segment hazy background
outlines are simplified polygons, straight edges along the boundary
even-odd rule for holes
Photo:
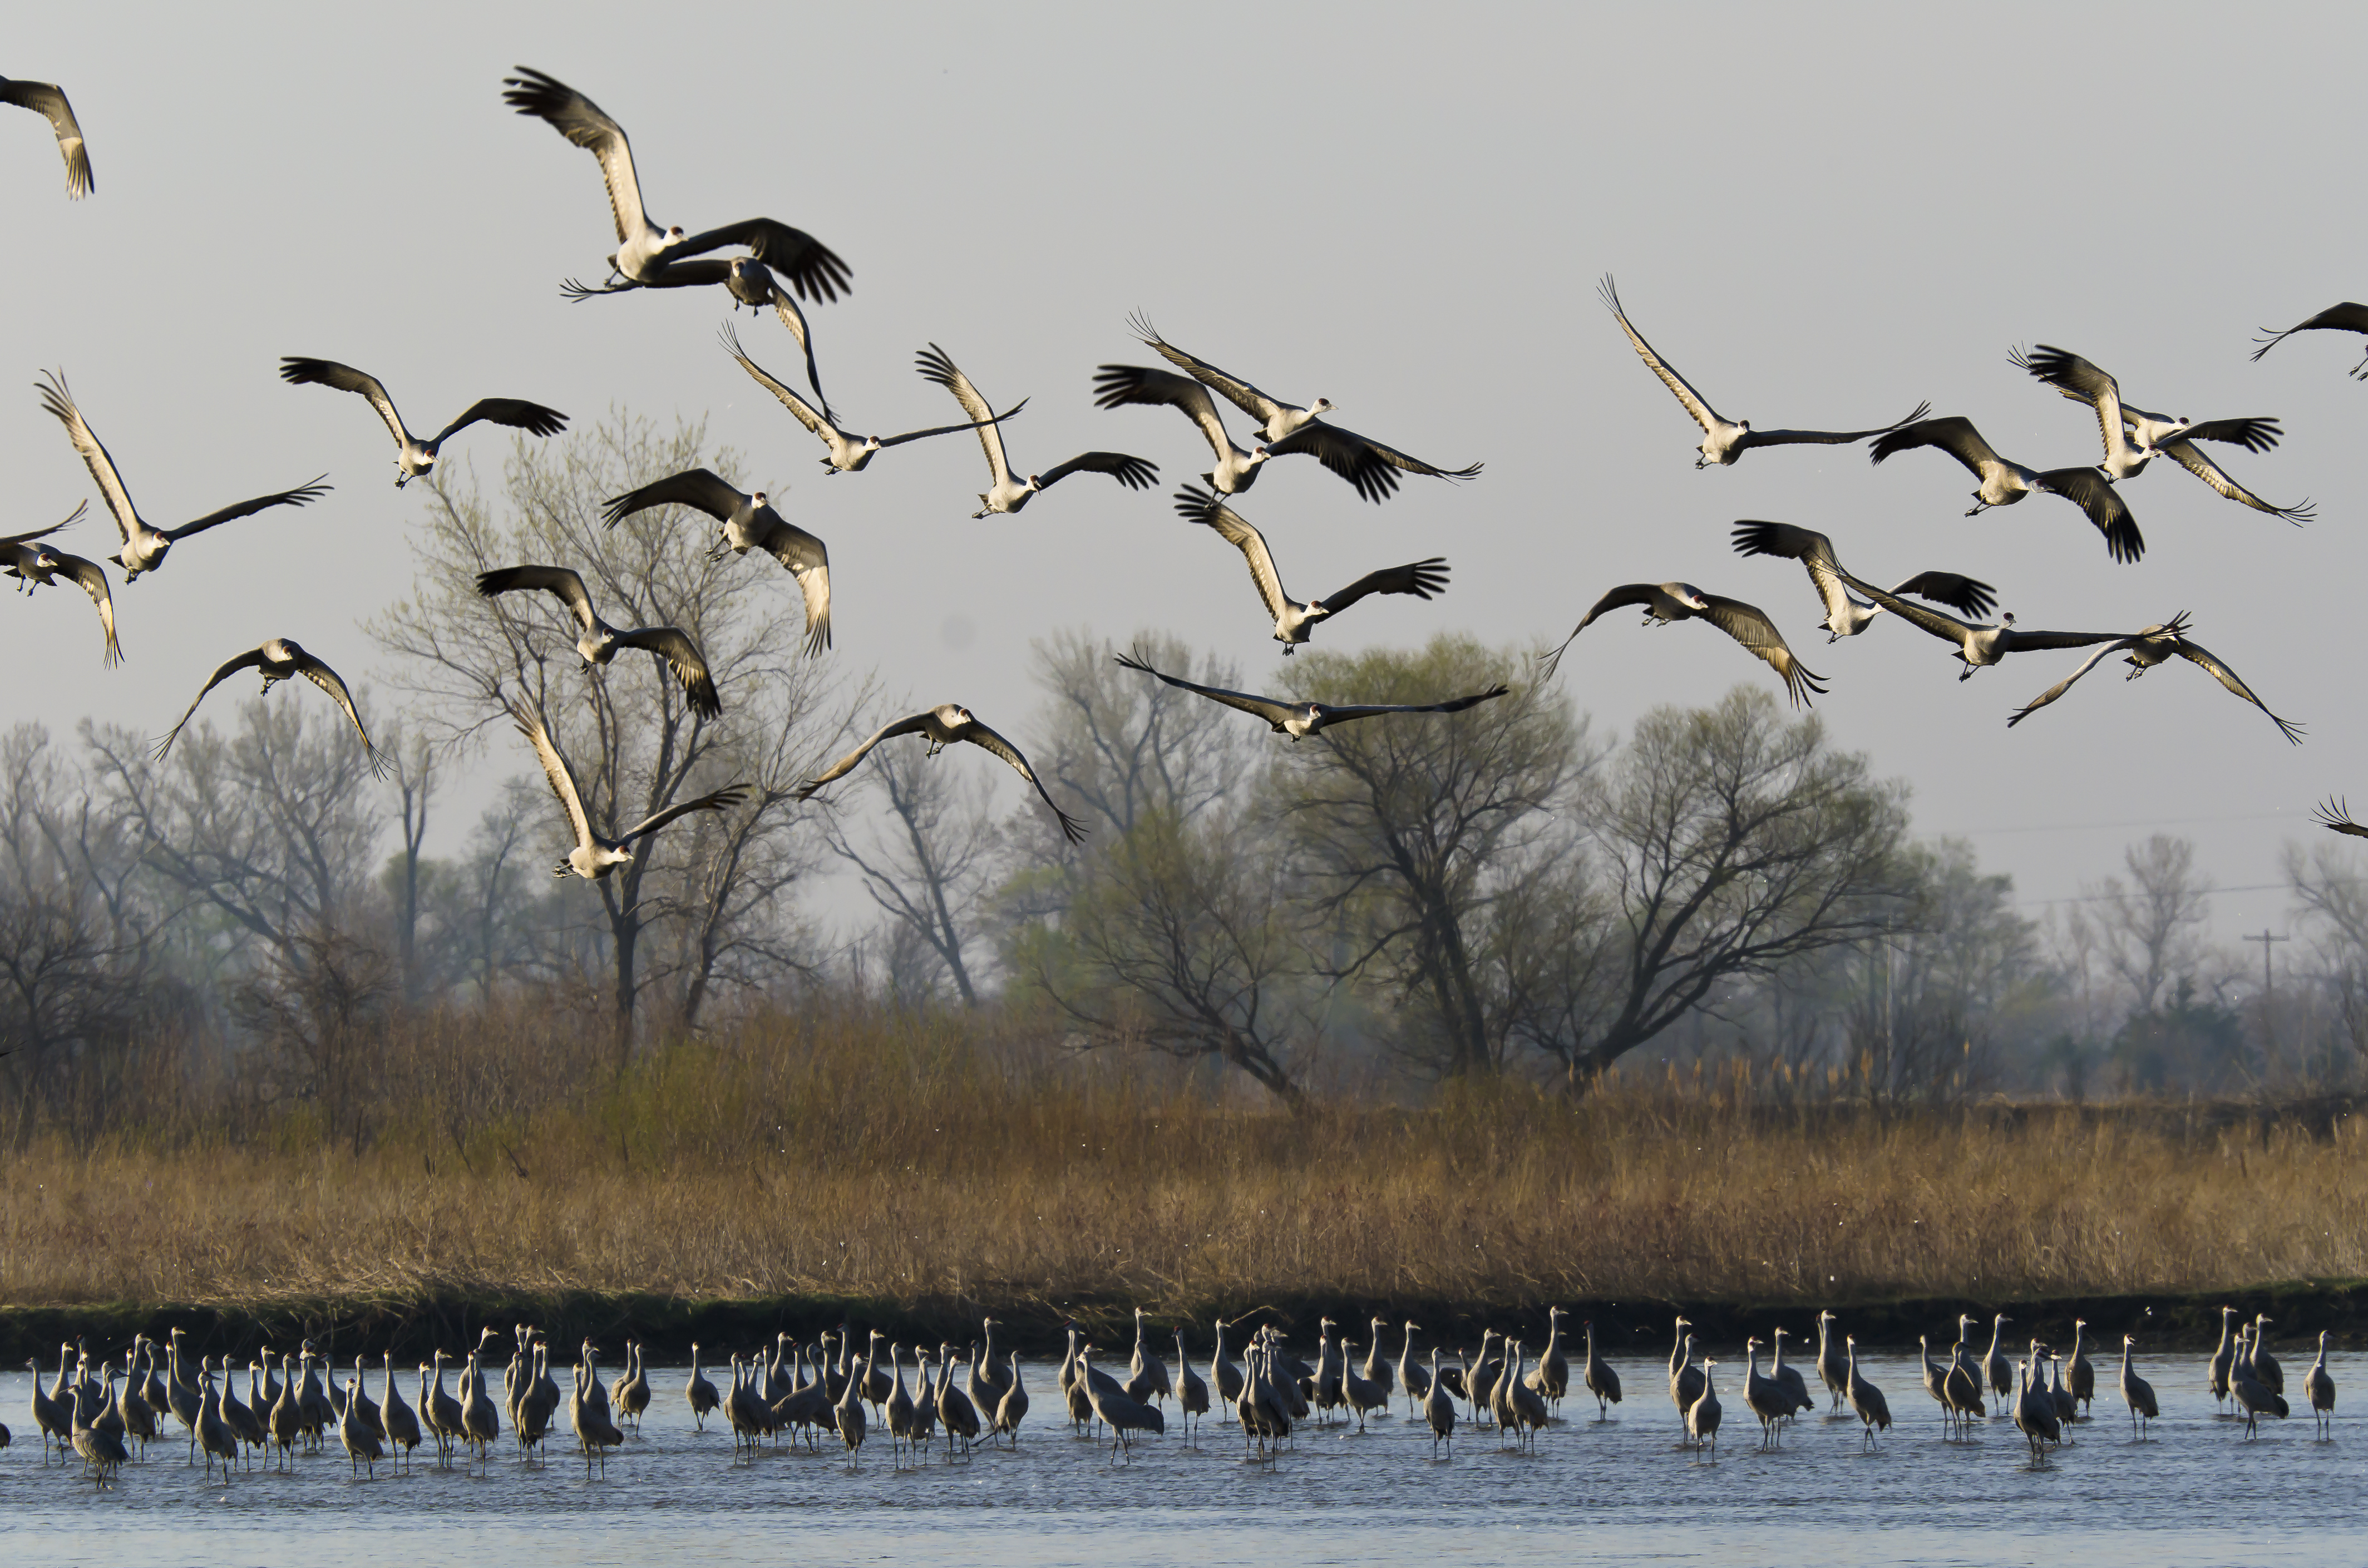
[[[2249,335],[2361,293],[2354,24],[2339,9],[2146,9],[1826,7],[1815,20],[1740,8],[1097,6],[634,7],[563,6],[55,6],[17,16],[0,71],[64,85],[88,135],[97,192],[71,204],[47,128],[21,111],[0,115],[0,181],[17,215],[0,355],[19,390],[0,401],[10,532],[94,506],[65,547],[101,556],[115,545],[97,493],[30,382],[60,366],[148,517],[165,526],[327,470],[336,494],[190,542],[158,577],[116,589],[126,664],[105,672],[88,608],[70,589],[8,605],[9,720],[108,718],[161,733],[220,659],[283,633],[383,690],[362,619],[406,589],[419,494],[395,492],[388,438],[360,399],[277,381],[281,354],[344,358],[381,376],[414,425],[434,428],[481,394],[532,397],[589,424],[612,406],[700,417],[832,552],[837,662],[926,702],[958,699],[1029,744],[1029,641],[1058,624],[1168,628],[1265,673],[1279,655],[1235,552],[1175,519],[1167,497],[1208,456],[1174,412],[1091,408],[1092,368],[1146,358],[1123,324],[1138,306],[1174,341],[1298,403],[1333,397],[1340,423],[1447,466],[1486,461],[1469,487],[1419,480],[1374,507],[1307,460],[1279,460],[1243,503],[1304,597],[1377,566],[1440,552],[1454,569],[1441,601],[1371,600],[1321,639],[1347,649],[1463,626],[1493,641],[1559,639],[1606,586],[1676,576],[1766,606],[1833,690],[1818,706],[1839,740],[1913,783],[1918,830],[1964,835],[2037,907],[2117,867],[2123,844],[2158,826],[2197,840],[2220,935],[2286,922],[2276,854],[2318,798],[2368,782],[2341,609],[2359,570],[2356,337],[2311,334],[2251,365]],[[862,475],[823,477],[818,445],[714,347],[720,290],[564,303],[559,280],[597,278],[614,242],[594,160],[500,103],[501,77],[522,61],[583,89],[627,128],[654,219],[698,229],[761,213],[811,230],[853,267],[852,298],[810,309],[826,389],[854,428],[887,433],[957,416],[911,357],[935,340],[998,403],[1034,398],[1007,437],[1023,473],[1095,446],[1141,453],[1163,470],[1148,495],[1079,475],[1011,519],[970,522],[985,467],[967,436],[892,450]],[[1640,330],[1731,419],[1844,429],[1888,422],[1926,398],[2034,468],[2095,460],[2094,421],[2005,362],[2014,343],[2062,344],[2106,366],[2139,403],[2195,417],[2277,415],[2287,441],[2268,457],[2216,449],[2237,478],[2277,504],[2317,503],[2304,530],[2221,500],[2165,460],[2125,488],[2150,546],[2142,566],[2115,567],[2078,510],[2044,495],[1966,521],[1970,477],[1937,452],[1870,468],[1862,448],[1759,451],[1731,471],[1694,472],[1695,427],[1631,352],[1594,294],[1611,270]],[[1989,580],[2025,626],[2125,631],[2189,609],[2197,636],[2311,736],[2299,749],[2188,665],[2126,686],[2104,672],[2011,735],[2003,718],[2078,657],[2038,654],[1959,686],[1944,645],[1892,623],[1828,649],[1800,569],[1728,553],[1728,526],[1751,516],[1816,526],[1870,578],[1944,566]],[[1707,627],[1644,631],[1622,611],[1576,645],[1562,676],[1602,729],[1770,674]],[[496,483],[510,433],[478,426],[447,458]],[[771,321],[742,324],[752,354],[791,381],[795,351]],[[450,854],[475,816],[464,795],[427,846]],[[480,790],[526,756],[482,759]]]

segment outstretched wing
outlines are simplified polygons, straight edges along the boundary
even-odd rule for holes
[[[529,741],[544,771],[549,785],[567,818],[577,846],[589,846],[597,841],[573,775],[539,718],[524,707],[510,705],[508,710],[520,733]]]
[[[545,119],[574,144],[592,152],[600,165],[611,207],[617,239],[621,243],[654,226],[649,218],[639,187],[629,142],[623,129],[587,97],[544,73],[520,65],[518,77],[505,79],[504,102],[520,113]]]
[[[324,662],[306,651],[299,650],[296,665],[299,673],[332,698],[338,705],[361,738],[373,773],[382,777],[386,769],[386,760],[371,742],[348,689],[340,676]]]
[[[17,545],[26,544],[48,537],[80,520],[87,511],[87,500],[78,503],[75,509],[59,523],[16,536],[0,537],[0,550]]]
[[[1766,430],[1754,428],[1737,438],[1736,446],[1741,449],[1793,444],[1847,444],[1888,433],[1922,419],[1930,411],[1929,401],[1919,403],[1907,416],[1889,426],[1856,431],[1823,431],[1778,428]]]
[[[1159,671],[1134,654],[1118,654],[1115,660],[1122,666],[1153,676],[1172,687],[1190,691],[1220,703],[1257,716],[1279,728],[1284,720],[1303,712],[1303,705],[1284,702],[1277,699],[1200,685]]]
[[[306,357],[283,356],[279,372],[283,380],[292,384],[318,384],[364,396],[381,418],[399,445],[411,437],[389,393],[376,378],[345,364]]]
[[[1224,504],[1213,493],[1189,483],[1174,495],[1176,511],[1189,521],[1209,527],[1242,552],[1248,566],[1253,582],[1270,617],[1280,622],[1286,613],[1290,602],[1266,540],[1258,530]]]
[[[2182,438],[2189,440],[2207,440],[2237,445],[2249,451],[2264,453],[2275,449],[2282,438],[2283,433],[2279,419],[2273,416],[2248,416],[2197,423],[2187,426],[2181,433]]]
[[[44,371],[39,390],[43,407],[66,426],[72,441],[97,485],[123,540],[128,542],[139,517],[110,456],[79,412],[61,369],[54,373]]]
[[[1242,378],[1235,377],[1164,341],[1144,314],[1138,312],[1128,322],[1140,339],[1197,381],[1214,391],[1263,425],[1288,412],[1289,408]]]
[[[53,550],[49,555],[59,563],[57,569],[70,576],[87,595],[95,606],[105,634],[105,663],[110,667],[120,663],[121,654],[118,641],[109,583],[102,568],[96,562]]]
[[[2328,801],[2314,808],[2314,818],[2337,833],[2356,836],[2368,837],[2368,827],[2351,820],[2348,811],[2348,801],[2340,803],[2332,798]]]
[[[479,400],[442,429],[435,439],[439,444],[473,422],[487,422],[522,429],[532,435],[546,437],[564,430],[568,415],[526,400],[508,398],[487,398]]]
[[[949,391],[975,426],[995,483],[998,486],[1011,483],[1012,475],[997,426],[993,423],[993,411],[968,379],[937,344],[932,343],[916,358],[919,375]]]
[[[701,232],[670,248],[669,256],[692,256],[730,245],[743,245],[772,272],[787,279],[799,297],[834,302],[841,291],[851,291],[851,272],[845,262],[808,233],[768,218],[757,218]]]
[[[2303,725],[2282,718],[2272,712],[2236,673],[2206,650],[2182,637],[2176,643],[2175,650],[2180,655],[2210,674],[2229,692],[2259,708],[2269,716],[2291,743],[2301,744]]]
[[[1663,360],[1629,322],[1619,301],[1611,276],[1608,274],[1600,280],[1599,292],[1644,363],[1661,380],[1698,425],[1707,433],[1714,425],[1726,423],[1679,373]]]
[[[990,415],[980,421],[912,430],[890,437],[874,437],[882,449],[913,441],[958,432],[967,429],[985,430],[993,427],[996,422],[1013,417],[1026,407],[1029,399],[1022,400],[998,415]]]
[[[694,712],[712,720],[721,714],[720,698],[710,669],[700,650],[689,635],[673,626],[620,631],[615,637],[620,645],[645,650],[664,660],[683,686]]]
[[[848,774],[857,767],[870,752],[884,740],[926,730],[935,710],[925,710],[894,721],[882,728],[836,761],[822,773],[802,784],[796,792],[798,800],[806,801],[825,787]]]
[[[1897,594],[1882,589],[1844,571],[1840,574],[1843,582],[1876,604],[1931,634],[1963,647],[1976,628],[1965,622],[1900,597]]]
[[[749,376],[774,394],[809,431],[826,440],[837,433],[829,421],[799,395],[758,367],[743,351],[736,335],[736,326],[727,323],[721,334],[724,346]]]
[[[1652,605],[1658,591],[1656,585],[1638,583],[1620,585],[1608,592],[1586,613],[1568,636],[1550,653],[1538,656],[1544,666],[1541,677],[1550,678],[1558,668],[1559,660],[1572,641],[1599,617],[1610,610],[1624,605]]]
[[[40,113],[51,122],[65,165],[70,198],[80,199],[95,187],[84,140],[65,94],[52,84],[0,78],[0,100]]]
[[[792,574],[802,591],[806,617],[805,650],[809,657],[818,656],[831,642],[829,568],[826,547],[819,538],[783,520],[768,528],[758,544]]]
[[[564,604],[585,631],[593,631],[598,618],[587,590],[579,574],[569,568],[525,563],[519,566],[489,570],[479,574],[475,583],[482,597],[489,598],[512,591],[540,591],[551,593]]]
[[[1829,624],[1850,624],[1850,605],[1828,537],[1816,531],[1780,522],[1739,519],[1730,534],[1734,549],[1740,555],[1767,555],[1799,560],[1826,607]]]
[[[1879,435],[1869,450],[1872,463],[1880,464],[1899,452],[1920,447],[1931,447],[1946,451],[1979,478],[1984,464],[1999,462],[1998,456],[1970,421],[1961,415],[1911,421]]]
[[[2131,511],[2112,483],[2099,468],[2083,467],[2045,472],[2038,475],[2038,487],[2070,500],[2079,506],[2104,537],[2112,559],[2120,563],[2135,563],[2142,558],[2146,545]]]
[[[1096,407],[1109,409],[1129,404],[1165,404],[1179,408],[1200,428],[1214,452],[1222,455],[1233,447],[1210,392],[1193,379],[1150,368],[1107,364],[1099,367],[1094,377]]]
[[[1430,704],[1416,705],[1368,705],[1324,706],[1326,726],[1362,718],[1398,713],[1453,713],[1463,711],[1486,701],[1510,694],[1509,687],[1500,684],[1483,692]]]
[[[1116,452],[1093,450],[1085,452],[1035,477],[1040,490],[1047,489],[1073,472],[1088,472],[1109,474],[1128,489],[1147,490],[1156,483],[1158,470],[1156,464],[1138,457]]]
[[[1991,585],[1953,573],[1929,570],[1898,584],[1892,592],[1915,596],[1938,603],[1976,620],[1987,619],[1997,605],[1995,591]]]
[[[1369,573],[1346,587],[1318,600],[1326,609],[1336,615],[1369,595],[1384,594],[1407,595],[1427,600],[1446,588],[1449,568],[1444,558],[1436,557]]]
[[[2100,645],[2070,675],[2009,715],[2008,724],[2010,729],[2039,710],[2054,702],[2100,663],[2115,653],[2154,640],[2149,637],[2139,636],[2114,639]]]
[[[2260,346],[2250,358],[2257,361],[2284,337],[2299,332],[2319,329],[2331,329],[2368,334],[2368,305],[2347,301],[2328,308],[2283,331],[2262,329],[2267,335],[2259,341]]]
[[[1698,613],[1699,618],[1707,619],[1775,670],[1785,681],[1793,706],[1808,706],[1810,693],[1825,694],[1822,678],[1800,664],[1770,618],[1756,606],[1713,595],[1702,596],[1708,608]]]
[[[620,846],[653,834],[683,816],[700,812],[720,812],[744,802],[747,792],[746,786],[735,783],[690,801],[676,803],[648,817],[621,833],[617,841]]]
[[[1360,434],[1318,421],[1305,426],[1269,448],[1276,455],[1312,451],[1328,470],[1349,481],[1364,499],[1378,503],[1395,493],[1398,485],[1395,471],[1451,480],[1468,480],[1477,476],[1483,465],[1477,463],[1454,471],[1443,470]]]
[[[646,509],[671,505],[688,506],[721,521],[727,521],[749,497],[705,468],[700,468],[672,474],[603,503],[603,519],[612,528],[625,517]]]
[[[959,738],[979,746],[1003,760],[1031,784],[1059,821],[1064,835],[1071,844],[1080,843],[1087,830],[1081,823],[1057,806],[1018,748],[996,732],[974,719],[963,727]]]
[[[264,661],[263,649],[259,646],[227,661],[216,669],[191,702],[179,722],[155,744],[153,755],[157,762],[163,760],[205,696],[223,681],[242,669],[258,667]]]
[[[2289,507],[2278,507],[2265,501],[2228,476],[2218,465],[2193,445],[2194,429],[2191,429],[2183,437],[2164,445],[2163,452],[2221,495],[2267,514],[2281,517],[2298,526],[2315,517],[2315,508],[2308,500]]]
[[[249,499],[222,508],[174,528],[158,530],[165,539],[176,541],[220,525],[280,505],[302,506],[330,492],[324,474],[302,486]]]

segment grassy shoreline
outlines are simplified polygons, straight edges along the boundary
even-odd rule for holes
[[[787,1333],[801,1342],[846,1322],[908,1344],[966,1346],[978,1336],[981,1315],[996,1317],[998,1342],[1032,1358],[1060,1354],[1064,1315],[1074,1315],[1104,1346],[1133,1346],[1132,1302],[1103,1301],[887,1301],[845,1298],[674,1299],[631,1293],[558,1291],[539,1295],[182,1306],[115,1302],[42,1306],[0,1304],[0,1358],[12,1366],[32,1358],[48,1370],[62,1342],[84,1335],[101,1352],[180,1326],[196,1353],[245,1357],[266,1343],[287,1349],[307,1335],[340,1358],[392,1352],[403,1371],[438,1346],[456,1353],[472,1344],[481,1324],[535,1324],[564,1347],[589,1338],[613,1352],[627,1336],[643,1341],[654,1364],[686,1363],[696,1340],[711,1363]],[[1840,1328],[1873,1348],[1910,1349],[1920,1334],[1942,1344],[1961,1312],[1976,1316],[1984,1345],[1991,1312],[2009,1312],[2011,1346],[2035,1336],[2068,1347],[2076,1316],[2090,1324],[2089,1346],[2113,1351],[2123,1332],[2135,1332],[2150,1350],[2208,1350],[2217,1340],[2222,1305],[2272,1318],[2271,1346],[2294,1356],[2324,1328],[2340,1346],[2368,1340],[2368,1280],[2285,1281],[2226,1291],[1997,1301],[1942,1297],[1832,1302]],[[1571,1300],[1474,1304],[1423,1301],[1351,1301],[1283,1297],[1257,1302],[1212,1302],[1157,1315],[1156,1328],[1185,1327],[1195,1356],[1205,1356],[1212,1319],[1242,1315],[1282,1324],[1294,1341],[1313,1342],[1317,1318],[1329,1313],[1356,1339],[1374,1315],[1394,1325],[1383,1338],[1388,1359],[1395,1360],[1403,1322],[1422,1324],[1417,1351],[1476,1345],[1482,1327],[1526,1334],[1533,1349],[1544,1340],[1546,1305],[1563,1305],[1576,1323],[1594,1320],[1601,1354],[1626,1369],[1668,1359],[1674,1315],[1681,1309],[1702,1343],[1721,1346],[1782,1324],[1815,1345],[1814,1308],[1800,1302],[1707,1299],[1682,1303]]]

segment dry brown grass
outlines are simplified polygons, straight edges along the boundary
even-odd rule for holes
[[[359,1152],[307,1107],[122,1131],[81,1152],[43,1137],[11,1160],[0,1224],[0,1301],[223,1304],[591,1289],[715,1297],[810,1295],[966,1299],[989,1304],[1121,1299],[1163,1311],[1286,1295],[1514,1304],[1557,1299],[1825,1301],[2175,1292],[2368,1274],[2368,1180],[2356,1119],[2313,1130],[2272,1117],[2220,1120],[2171,1108],[2029,1108],[1914,1114],[1833,1105],[1779,1111],[1740,1083],[1615,1083],[1576,1105],[1513,1085],[1445,1092],[1421,1109],[1337,1106],[1299,1119],[1247,1111],[1127,1071],[1092,1070],[950,1024],[820,1014],[756,1022],[726,1040],[650,1051],[620,1083],[559,1035],[501,1022],[498,1040],[446,1019],[414,1037]],[[450,1062],[531,1045],[550,1060],[521,1064],[505,1099]],[[530,1095],[518,1086],[570,1062],[576,1088]]]

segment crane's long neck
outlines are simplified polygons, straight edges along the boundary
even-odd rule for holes
[[[1995,1358],[1998,1353],[2000,1337],[2004,1318],[1994,1318],[1992,1344],[1988,1353],[1989,1358]]]

